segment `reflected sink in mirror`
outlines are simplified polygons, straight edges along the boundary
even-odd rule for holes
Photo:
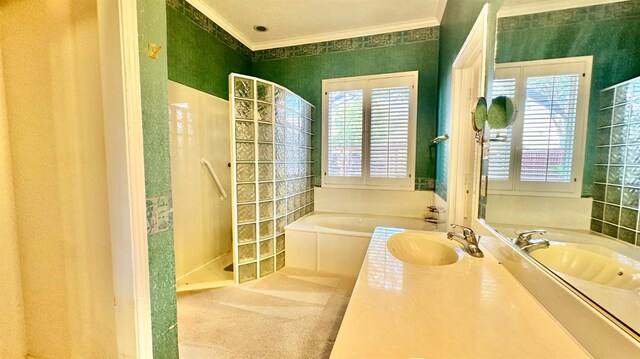
[[[568,244],[561,244],[557,242],[552,242],[549,248],[537,250],[530,253],[530,255],[544,265],[556,272],[586,281],[606,286],[635,291],[640,290],[640,270],[629,265],[624,264],[612,257],[596,253],[584,248],[577,244],[572,245]]]
[[[428,266],[439,266],[452,264],[457,262],[461,257],[461,251],[454,245],[447,240],[444,233],[438,232],[404,232],[390,236],[387,241],[387,248],[391,255],[397,259],[405,263]]]

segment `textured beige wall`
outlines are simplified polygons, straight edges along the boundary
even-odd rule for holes
[[[4,88],[4,84],[2,80],[2,65],[0,61],[0,279],[0,336],[0,358],[13,358],[24,357],[27,352],[26,345],[26,339],[25,324],[19,261],[19,253],[15,209],[8,126]],[[3,16],[0,12],[0,24]],[[0,43],[0,58],[2,56]]]
[[[39,358],[117,358],[107,195],[106,173],[98,44],[96,1],[68,0],[8,0],[1,4],[2,22],[0,32],[2,46],[14,187],[28,350],[30,355]]]

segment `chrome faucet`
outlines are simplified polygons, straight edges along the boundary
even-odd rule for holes
[[[546,230],[542,229],[536,229],[534,230],[520,231],[516,231],[517,237],[513,239],[514,244],[515,244],[523,250],[528,253],[529,253],[535,250],[549,248],[549,241],[541,238],[537,239],[532,239],[533,234],[539,234],[541,235],[546,233]]]
[[[478,239],[472,229],[461,225],[451,224],[452,229],[458,228],[458,227],[462,229],[462,235],[454,232],[447,232],[447,238],[451,240],[455,240],[463,246],[471,256],[481,258],[485,256],[479,247],[479,243]]]

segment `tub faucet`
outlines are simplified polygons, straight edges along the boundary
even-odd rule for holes
[[[463,246],[471,256],[480,258],[484,257],[483,253],[478,246],[479,242],[475,234],[472,229],[461,225],[451,224],[451,226],[455,231],[455,228],[461,228],[463,233],[459,234],[454,232],[447,232],[447,238],[451,240],[455,240]]]
[[[547,248],[549,247],[549,241],[541,238],[537,239],[532,239],[533,234],[539,234],[541,235],[546,233],[546,230],[542,229],[536,229],[534,230],[520,231],[516,231],[517,237],[513,239],[514,244],[515,244],[526,252],[529,253],[535,250]]]

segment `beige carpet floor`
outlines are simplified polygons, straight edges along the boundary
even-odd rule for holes
[[[220,358],[275,358],[279,359],[296,358],[328,358],[354,286],[355,279],[307,271],[286,268],[262,279],[240,285],[178,294],[178,330],[181,359]]]

